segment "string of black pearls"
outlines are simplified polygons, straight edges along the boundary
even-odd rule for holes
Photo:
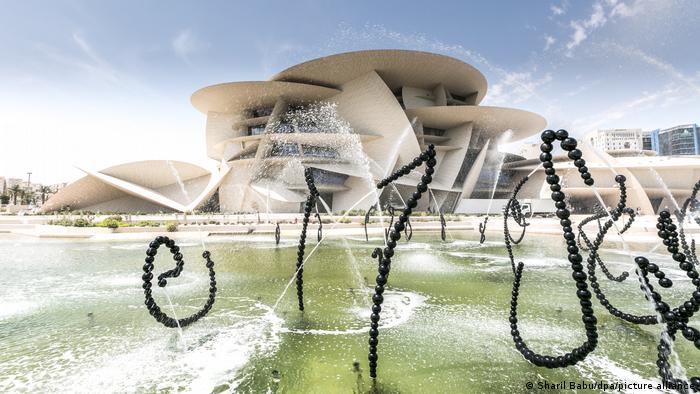
[[[375,293],[372,298],[373,302],[369,335],[369,351],[368,355],[370,375],[373,379],[377,377],[377,365],[378,357],[377,350],[378,342],[380,313],[382,309],[383,295],[391,267],[391,262],[397,242],[401,237],[401,232],[405,230],[405,225],[423,193],[428,190],[428,186],[432,181],[432,177],[436,163],[436,154],[434,145],[430,144],[425,151],[408,164],[386,178],[377,183],[377,188],[381,189],[425,163],[425,172],[411,197],[406,201],[406,205],[388,234],[386,245],[384,249],[374,250],[372,256],[381,259],[378,268],[378,273],[376,280]]]
[[[647,258],[641,256],[634,258],[640,274],[641,289],[645,291],[645,297],[653,301],[656,311],[662,316],[663,322],[666,326],[668,337],[671,341],[675,341],[677,332],[680,331],[685,339],[693,343],[696,348],[700,350],[700,331],[688,325],[688,316],[678,308],[672,310],[659,293],[655,291],[649,279],[649,273],[653,273],[659,280],[659,285],[663,279],[668,280],[657,265],[649,262]],[[674,388],[681,393],[688,393],[688,388],[694,392],[700,391],[700,377],[694,376],[690,378],[690,386],[686,385],[685,381],[674,377],[669,360],[672,350],[669,342],[662,337],[657,347],[658,353],[657,365],[660,377],[666,386]],[[662,287],[671,287],[672,285],[662,285]],[[659,222],[666,224],[664,220]],[[700,292],[697,297],[700,298]]]
[[[571,226],[570,213],[565,202],[565,195],[561,188],[552,160],[553,141],[559,140],[562,148],[568,152],[568,156],[572,159],[586,185],[592,186],[594,181],[586,166],[581,152],[577,147],[577,141],[569,137],[567,131],[563,130],[554,131],[546,130],[541,135],[542,142],[540,160],[545,170],[546,180],[550,186],[551,196],[557,209],[556,215],[560,220],[563,232],[563,236],[567,244],[568,259],[571,264],[573,278],[577,287],[576,295],[579,300],[586,336],[586,341],[571,351],[559,356],[553,356],[538,354],[530,349],[520,335],[518,328],[517,307],[520,284],[524,266],[522,262],[517,263],[513,285],[510,316],[511,334],[516,348],[523,356],[527,360],[535,365],[550,368],[560,368],[573,365],[581,361],[596,348],[598,342],[597,321],[593,311],[591,299],[592,295],[588,289],[587,276],[583,269],[582,263],[583,259],[576,244],[575,235]]]
[[[302,229],[300,236],[297,255],[296,270],[296,282],[298,301],[298,307],[300,311],[304,311],[303,286],[303,268],[307,230],[309,219],[319,193],[315,186],[312,174],[309,168],[305,168],[305,179],[309,193],[305,202]]]
[[[150,243],[146,253],[145,263],[143,267],[143,272],[142,276],[145,299],[145,303],[150,315],[154,317],[159,323],[171,328],[187,326],[195,322],[207,314],[211,309],[215,301],[216,290],[217,291],[214,267],[214,262],[211,260],[209,251],[204,251],[202,255],[206,262],[206,266],[209,271],[210,280],[209,295],[208,299],[204,306],[197,312],[185,318],[176,319],[169,316],[161,310],[152,295],[152,285],[154,262],[158,249],[161,245],[165,245],[170,251],[176,264],[175,268],[164,272],[157,276],[158,286],[164,288],[167,284],[167,279],[179,277],[184,267],[183,255],[180,253],[180,249],[173,240],[165,236],[158,236]]]

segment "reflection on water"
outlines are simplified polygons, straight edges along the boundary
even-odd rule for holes
[[[309,392],[349,392],[371,388],[365,372],[367,367],[368,293],[362,289],[373,284],[377,266],[369,254],[382,238],[365,243],[363,239],[327,240],[305,266],[305,313],[296,310],[295,294],[286,295],[275,312],[270,309],[293,273],[296,248],[275,246],[273,236],[211,237],[208,243],[217,266],[218,298],[209,316],[182,330],[187,349],[180,349],[177,333],[156,323],[144,308],[140,277],[146,242],[0,242],[0,391],[133,392]],[[590,358],[578,366],[555,371],[532,367],[513,347],[507,319],[513,274],[501,244],[493,240],[481,246],[475,236],[453,232],[454,242],[440,242],[438,234],[416,233],[412,242],[399,244],[382,313],[380,390],[407,392],[450,392],[508,390],[520,393],[528,380],[622,379],[628,381],[657,381],[655,362],[658,327],[634,327],[609,316],[597,305],[593,306],[601,323],[599,347]],[[517,253],[527,265],[522,293],[522,334],[536,350],[550,352],[571,347],[582,340],[579,311],[560,237],[542,243],[541,238],[519,246]],[[209,281],[198,243],[181,243],[186,270],[168,286],[177,314],[187,315],[205,303]],[[634,280],[621,283],[601,282],[612,301],[631,312],[648,312]],[[612,247],[602,252],[611,269],[630,270],[633,264]],[[688,370],[700,368],[700,360],[682,340],[676,345]],[[666,296],[675,302],[684,298],[692,286],[681,280]],[[171,256],[158,255],[155,271],[171,268]],[[666,256],[657,259],[675,280],[678,272]],[[165,302],[162,291],[155,289],[157,302]]]

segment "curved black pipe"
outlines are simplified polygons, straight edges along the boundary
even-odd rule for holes
[[[365,214],[364,223],[364,229],[366,238],[366,242],[368,242],[368,233],[367,226],[370,219],[370,216],[373,211],[376,211],[376,206],[372,205],[367,211]]]
[[[389,233],[391,228],[392,228],[394,221],[395,214],[395,210],[393,206],[389,204],[385,207],[390,216],[387,228],[385,229],[384,230],[385,241],[386,243],[389,239]]]
[[[412,225],[410,221],[410,217],[409,217],[405,224],[405,227],[404,234],[407,242],[411,240],[413,234]]]
[[[315,215],[318,221],[317,238],[317,242],[321,242],[321,241],[323,237],[323,225],[321,217],[318,211],[317,209]]]
[[[485,235],[486,227],[488,220],[488,218],[490,217],[486,216],[483,223],[479,223],[480,243],[481,244],[483,244],[484,243],[486,238]]]
[[[442,210],[439,210],[439,216],[441,227],[441,238],[443,242],[446,241],[446,222],[443,215]]]
[[[150,314],[160,323],[171,328],[187,326],[195,322],[207,314],[212,307],[215,301],[216,290],[217,292],[214,268],[214,262],[211,260],[209,251],[204,251],[202,255],[206,262],[206,266],[209,271],[210,280],[209,297],[206,303],[200,310],[186,318],[174,319],[162,311],[152,296],[153,263],[158,249],[161,245],[165,245],[170,251],[176,264],[175,268],[164,272],[158,275],[158,286],[164,288],[167,284],[167,278],[178,278],[184,267],[184,260],[179,248],[172,239],[164,236],[158,236],[150,243],[146,253],[145,263],[143,267],[144,274],[142,276],[145,299],[145,304]]]

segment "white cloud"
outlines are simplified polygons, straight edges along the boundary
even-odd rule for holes
[[[693,101],[699,95],[687,86],[683,84],[671,83],[662,88],[651,93],[646,91],[641,93],[640,97],[635,97],[612,107],[604,111],[575,119],[571,124],[571,130],[578,130],[577,135],[584,135],[590,132],[603,128],[613,128],[622,127],[634,122],[639,115],[663,108],[668,108]]]
[[[677,69],[670,63],[664,61],[645,52],[640,49],[623,46],[616,43],[605,43],[602,47],[618,53],[626,55],[642,61],[657,69],[673,79],[677,82],[680,82],[696,94],[700,95],[700,84],[695,80],[697,79],[684,74]]]
[[[575,29],[566,45],[567,49],[571,50],[582,43],[592,31],[601,27],[604,26],[608,19],[607,19],[605,11],[601,3],[598,2],[593,5],[593,11],[586,20],[571,21],[570,26]]]
[[[553,36],[547,35],[543,38],[545,38],[545,45],[544,50],[546,51],[550,49],[552,45],[556,42],[556,40]]]
[[[42,43],[35,44],[35,48],[50,60],[79,70],[95,80],[113,83],[119,82],[122,78],[112,65],[101,57],[98,53],[81,34],[76,32],[72,36],[73,43],[79,48],[80,52],[77,56],[71,50],[63,51]]]
[[[556,5],[554,4],[550,5],[550,9],[552,13],[553,16],[559,16],[565,14],[567,10],[568,5],[566,1],[564,3],[563,1],[560,5]]]
[[[570,21],[569,25],[573,31],[571,33],[566,46],[568,50],[567,56],[571,56],[573,50],[589,37],[592,32],[604,26],[610,21],[633,16],[639,13],[646,3],[652,0],[633,0],[626,2],[615,0],[595,1],[591,14],[587,18],[580,20],[574,20]]]
[[[179,32],[172,41],[172,47],[175,53],[181,58],[187,62],[189,62],[189,56],[195,53],[203,50],[209,47],[209,44],[198,39],[190,29],[186,29]]]
[[[537,91],[545,85],[552,81],[552,77],[549,73],[540,78],[535,78],[531,72],[508,72],[489,89],[489,93],[487,97],[488,104],[493,105],[515,104],[521,103],[537,96]]]

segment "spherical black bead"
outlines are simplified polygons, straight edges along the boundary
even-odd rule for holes
[[[556,175],[548,175],[546,178],[546,182],[551,185],[554,184],[558,184],[559,180],[560,180],[558,176]]]
[[[626,177],[623,175],[618,175],[615,177],[615,181],[618,183],[621,183],[626,181]]]
[[[578,149],[573,149],[568,153],[568,157],[573,160],[576,160],[581,158],[582,156],[582,152]]]
[[[554,141],[556,138],[555,132],[552,130],[545,130],[541,135],[541,140],[546,143],[550,143]]]
[[[562,129],[555,131],[555,138],[561,141],[563,141],[568,137],[568,133],[566,130]]]
[[[594,182],[593,178],[587,178],[589,179],[585,179],[584,182],[586,185],[591,186],[595,183]]]
[[[551,153],[549,153],[543,152],[545,153],[541,153],[539,157],[540,161],[545,162],[551,161],[552,160],[552,156]]]
[[[562,141],[561,145],[562,149],[563,149],[567,151],[571,151],[577,147],[577,142],[575,139],[571,138],[567,138]]]
[[[565,196],[564,195],[562,192],[556,191],[558,192],[552,192],[551,195],[552,200],[557,201],[563,201]]]

